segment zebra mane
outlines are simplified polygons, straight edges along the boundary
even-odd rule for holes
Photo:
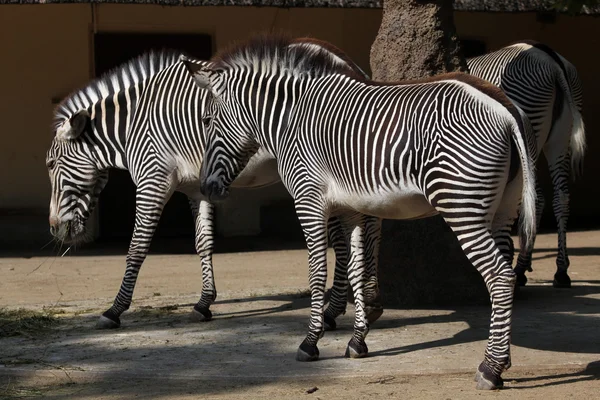
[[[226,50],[217,54],[211,61],[215,69],[228,69],[249,68],[255,71],[278,73],[288,73],[298,76],[308,75],[313,77],[339,73],[349,75],[357,79],[365,79],[365,73],[340,50],[328,43],[309,38],[294,39],[282,34],[262,34],[255,36],[248,40],[232,46]]]
[[[70,119],[75,113],[88,108],[99,101],[123,90],[129,88],[146,80],[168,67],[178,62],[181,52],[177,52],[173,50],[167,50],[155,51],[153,50],[136,57],[104,74],[99,78],[91,82],[86,86],[72,93],[64,99],[61,102],[55,109],[54,114],[54,131],[63,124],[65,120]]]

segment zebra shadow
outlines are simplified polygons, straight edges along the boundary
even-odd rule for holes
[[[512,344],[518,346],[532,349],[559,352],[584,353],[600,354],[600,343],[598,339],[598,315],[600,315],[600,286],[576,286],[568,290],[557,290],[550,286],[532,285],[521,289],[516,296],[513,314],[512,335]],[[466,322],[469,327],[453,336],[430,342],[425,342],[383,350],[370,354],[374,356],[388,356],[437,347],[449,346],[487,339],[488,335],[490,312],[490,306],[458,306],[445,309],[435,308],[433,309],[449,311],[446,315],[421,316],[407,319],[391,319],[384,317],[372,325],[372,329],[383,330],[422,324]]]
[[[518,386],[508,386],[507,388],[511,390],[533,389],[533,388],[557,386],[579,382],[592,381],[600,379],[600,361],[596,361],[588,364],[583,370],[565,373],[549,374],[536,376],[532,376],[508,379],[508,381],[518,384]],[[537,383],[540,381],[551,381],[549,382]]]

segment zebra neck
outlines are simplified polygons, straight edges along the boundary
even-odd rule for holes
[[[295,108],[299,100],[307,87],[307,81],[294,78],[290,78],[279,81],[278,79],[264,79],[261,92],[267,97],[266,101],[261,104],[258,108],[253,104],[247,104],[248,114],[253,115],[254,120],[258,129],[256,136],[256,140],[261,147],[278,159],[280,150],[285,151],[288,147],[285,142],[292,140],[292,135],[287,132],[290,120],[295,114]],[[271,87],[273,85],[280,86],[276,88]],[[279,93],[278,97],[274,93]],[[280,94],[285,93],[285,96]],[[259,93],[258,98],[261,97]]]
[[[99,167],[104,169],[109,168],[128,169],[127,163],[126,150],[127,138],[134,120],[138,99],[142,89],[139,84],[114,94],[97,102],[92,108],[91,113],[94,134],[92,139]]]

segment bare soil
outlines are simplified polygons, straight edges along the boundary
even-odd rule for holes
[[[59,321],[47,329],[0,336],[0,398],[101,399],[158,398],[163,399],[290,399],[301,398],[326,399],[400,398],[419,399],[524,398],[568,398],[595,399],[600,391],[600,232],[576,232],[569,235],[573,289],[558,290],[550,287],[555,267],[555,235],[540,235],[534,257],[534,272],[529,274],[529,285],[518,292],[515,306],[512,343],[513,367],[504,374],[506,390],[488,393],[474,390],[473,374],[485,350],[490,310],[488,306],[467,306],[440,308],[388,309],[372,327],[367,340],[371,357],[353,361],[342,357],[352,329],[352,307],[338,320],[339,330],[327,333],[319,343],[321,359],[313,363],[299,363],[294,360],[296,348],[304,337],[308,316],[306,251],[300,250],[219,254],[214,259],[219,297],[213,308],[214,320],[206,323],[191,323],[188,316],[199,295],[201,275],[196,255],[150,255],[141,271],[132,309],[122,316],[122,329],[101,332],[94,328],[98,315],[110,305],[120,283],[124,268],[124,255],[15,258],[0,258],[0,307],[39,311]]]

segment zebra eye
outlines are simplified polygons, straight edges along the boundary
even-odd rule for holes
[[[54,160],[49,160],[46,164],[47,168],[52,169],[55,167],[56,163],[56,161]]]
[[[211,117],[206,117],[202,119],[202,122],[205,127],[208,127],[212,119]]]

